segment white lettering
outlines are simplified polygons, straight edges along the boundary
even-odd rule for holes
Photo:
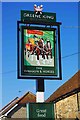
[[[36,112],[41,113],[47,112],[46,109],[42,110],[37,109]]]
[[[39,71],[37,70],[24,70],[24,72],[29,73],[29,72],[32,73],[39,73]]]
[[[39,114],[36,116],[41,117],[46,117],[46,114],[45,113],[41,114],[37,113]]]
[[[23,15],[24,17],[28,17],[32,18],[30,17],[34,18],[38,18],[49,19],[53,20],[54,18],[54,16],[44,15],[40,16],[42,15],[31,14],[27,13],[24,13]]]
[[[47,110],[45,109],[41,110],[43,109],[36,109],[37,115],[37,117],[46,117]]]

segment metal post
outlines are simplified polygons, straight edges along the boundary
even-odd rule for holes
[[[44,102],[44,79],[38,78],[36,81],[36,101],[37,103],[41,103]]]
[[[60,25],[56,26],[58,27],[58,44],[59,48],[58,46],[59,56],[59,74],[60,78],[58,79],[62,79],[62,72],[61,59],[61,50],[60,37]]]

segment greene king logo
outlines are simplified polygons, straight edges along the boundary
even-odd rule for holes
[[[34,8],[34,10],[36,14],[42,14],[43,6],[44,5],[37,6],[35,3]]]

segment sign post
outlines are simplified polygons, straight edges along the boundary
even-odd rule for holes
[[[61,23],[60,22],[56,22],[56,13],[54,13],[42,12],[43,6],[43,5],[40,6],[34,5],[34,11],[21,10],[21,21],[18,21],[17,24],[17,38],[18,48],[17,46],[18,52],[18,66],[17,64],[18,72],[18,79],[31,79],[35,80],[36,78],[36,103],[31,103],[27,104],[27,118],[30,120],[48,120],[46,119],[54,120],[54,103],[44,103],[44,94],[45,88],[44,83],[44,79],[49,80],[61,80],[62,78],[61,58],[60,36],[60,27]]]
[[[45,92],[44,88],[45,90],[44,85],[44,79],[40,79],[40,78],[36,80],[36,101],[37,103],[41,103],[44,102],[44,93]]]

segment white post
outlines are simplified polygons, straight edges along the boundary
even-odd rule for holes
[[[38,78],[36,81],[36,102],[39,103],[43,103],[44,101],[44,79]]]
[[[36,92],[36,102],[39,103],[43,103],[44,101],[44,92]]]

